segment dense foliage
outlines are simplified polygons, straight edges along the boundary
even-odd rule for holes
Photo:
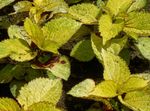
[[[67,104],[64,100],[66,95],[71,95],[71,97],[81,98],[87,100],[92,100],[92,105],[83,111],[150,111],[150,71],[138,73],[132,73],[129,66],[132,59],[136,57],[148,62],[150,61],[150,12],[148,11],[149,5],[146,0],[32,0],[0,0],[0,29],[2,37],[0,44],[0,84],[9,84],[11,94],[13,95],[13,98],[9,97],[0,97],[0,111],[66,111],[69,109],[64,105]],[[91,78],[87,78],[75,85],[66,92],[66,86],[63,84],[68,82],[69,77],[74,76],[71,71],[72,65],[71,60],[74,59],[78,61],[87,63],[97,57],[98,62],[103,66],[103,77],[95,79]],[[101,104],[97,108],[97,103]]]

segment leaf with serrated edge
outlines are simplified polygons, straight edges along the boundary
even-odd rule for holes
[[[148,37],[142,37],[138,39],[135,44],[138,50],[143,56],[145,58],[149,60],[150,60],[150,38]]]
[[[91,41],[89,40],[81,40],[83,41],[79,41],[73,48],[70,54],[70,56],[74,57],[75,58],[80,61],[89,61],[93,59],[94,57],[95,56],[91,46]]]
[[[149,36],[150,34],[150,22],[149,17],[150,19],[150,13],[144,12],[131,12],[133,13],[129,13],[125,19],[125,25],[123,31],[130,35],[131,34],[135,35],[137,34],[139,36]]]
[[[114,23],[113,24],[112,17],[109,15],[103,14],[105,15],[102,15],[99,21],[99,32],[100,32],[103,39],[103,44],[104,44],[109,40],[113,38],[118,35],[120,31],[122,31],[124,23],[122,20],[119,20]]]
[[[132,75],[129,79],[120,86],[119,85],[118,92],[120,94],[121,94],[129,92],[136,90],[141,89],[147,86],[148,85],[148,81],[143,79],[139,77],[132,77]]]
[[[1,9],[6,6],[15,1],[16,0],[0,0],[0,9]]]
[[[98,97],[102,98],[100,97],[111,98],[117,96],[117,85],[114,81],[108,80],[102,82],[98,84],[97,84],[93,91],[90,93],[90,96],[93,96],[98,98]]]
[[[147,2],[147,0],[135,0],[133,4],[132,2],[132,4],[128,10],[127,13],[131,13],[130,12],[139,10],[145,6]]]
[[[74,5],[69,8],[69,12],[68,13],[74,17],[72,18],[74,18],[81,21],[81,22],[85,24],[90,24],[98,22],[97,21],[97,19],[96,19],[100,12],[100,9],[96,6],[94,4],[86,3],[81,3],[83,4]]]
[[[120,85],[129,79],[130,75],[130,72],[128,67],[125,61],[118,56],[104,50],[102,50],[103,63],[104,67],[104,73],[103,75],[105,80],[112,80],[118,85]]]
[[[73,87],[73,88],[67,93],[75,97],[88,97],[90,93],[91,91],[92,93],[92,91],[95,87],[95,82],[91,79],[87,79],[83,81]]]
[[[126,12],[128,8],[129,8],[133,1],[134,0],[108,0],[107,5],[106,3],[106,7],[111,14],[116,16],[117,15],[120,13],[125,12]]]
[[[95,54],[98,60],[101,62],[102,60],[101,50],[103,46],[102,39],[93,33],[91,35],[91,43],[93,51]]]
[[[54,105],[47,102],[38,102],[40,103],[36,103],[30,106],[29,107],[27,111],[62,111],[54,106]]]
[[[20,111],[21,110],[19,106],[15,100],[8,98],[0,98],[0,111]]]
[[[60,98],[62,93],[62,83],[60,79],[57,79],[51,80],[47,78],[38,78],[33,80],[23,87],[21,89],[19,93],[19,97],[18,95],[17,99],[20,104],[25,110],[31,105],[35,103],[44,101],[47,102],[51,103],[55,105],[56,105]]]

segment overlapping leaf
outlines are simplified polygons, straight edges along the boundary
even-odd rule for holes
[[[19,106],[15,100],[8,98],[0,98],[0,111],[20,111],[21,110]]]
[[[6,6],[15,1],[16,0],[1,0],[0,3],[0,9],[1,9]]]
[[[125,23],[121,20],[116,20],[116,21],[114,24],[113,21],[110,15],[108,15],[104,14],[106,15],[102,15],[99,21],[99,33],[100,31],[102,38],[103,36],[103,44],[104,44],[109,40],[113,38],[118,35],[120,31],[122,31],[124,24]]]
[[[18,97],[17,98],[18,101],[25,110],[31,105],[35,104],[34,103],[46,101],[45,102],[53,103],[52,104],[56,105],[59,100],[61,96],[62,90],[62,84],[60,79],[55,79],[51,80],[47,78],[39,78],[34,80],[33,80],[23,87],[21,89]]]
[[[73,48],[70,54],[70,55],[80,61],[89,61],[94,58],[95,55],[94,55],[91,45],[91,41],[89,40],[83,40],[79,42],[73,47]]]
[[[97,19],[96,19],[100,13],[100,9],[96,6],[93,4],[85,3],[81,3],[83,4],[74,5],[69,8],[69,14],[73,16],[73,18],[74,18],[81,21],[82,23],[87,24],[92,24],[97,22]]]

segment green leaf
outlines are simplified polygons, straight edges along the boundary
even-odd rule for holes
[[[91,79],[87,79],[83,81],[73,87],[68,93],[69,94],[76,97],[88,97],[90,93],[91,91],[92,93],[92,91],[95,87],[95,82]]]
[[[0,111],[20,111],[21,110],[19,106],[15,100],[8,98],[0,98]]]
[[[129,13],[127,17],[125,19],[125,25],[123,31],[130,35],[134,37],[133,35],[142,36],[149,36],[150,34],[150,23],[149,19],[150,17],[150,13],[142,12],[131,12],[133,13]]]
[[[0,9],[1,9],[6,6],[15,1],[16,0],[1,0],[0,3]]]
[[[150,90],[148,91],[149,90],[145,91],[134,91],[126,94],[123,100],[121,96],[119,96],[119,101],[120,99],[121,103],[135,111],[149,111],[150,107]]]
[[[46,45],[45,44],[50,44],[48,43],[49,39],[51,41],[53,41],[58,44],[59,48],[60,47],[68,41],[80,28],[82,24],[74,20],[69,18],[62,17],[60,18],[54,19],[47,23],[43,28],[44,29],[42,29],[45,36],[45,43],[43,46],[43,47],[45,46],[46,48]]]
[[[70,54],[70,56],[74,57],[75,58],[80,61],[85,61],[83,62],[88,61],[89,61],[93,59],[95,55],[94,55],[91,45],[91,41],[89,40],[83,40],[79,42],[78,42],[73,48]]]
[[[91,42],[92,48],[97,58],[100,62],[102,61],[102,57],[101,52],[103,46],[102,39],[93,33],[91,35]]]
[[[37,78],[39,79],[35,79],[28,83],[28,84],[21,88],[19,95],[17,98],[18,101],[22,107],[23,107],[26,111],[29,106],[34,104],[35,103],[39,102],[43,102],[43,101],[51,103],[55,105],[56,105],[60,98],[62,93],[62,83],[60,79],[51,80],[47,78]]]
[[[128,8],[129,8],[133,1],[134,0],[116,0],[118,1],[114,0],[108,0],[107,5],[106,3],[106,7],[112,15],[116,15],[115,16],[119,14],[119,13],[126,12]]]
[[[19,81],[15,80],[11,82],[9,86],[10,88],[11,93],[16,99],[17,95],[18,97],[19,91],[20,90],[23,85],[24,87],[25,81]]]
[[[8,28],[8,32],[9,38],[14,39],[18,39],[16,38],[21,39],[22,39],[28,42],[28,44],[31,44],[31,39],[29,39],[29,36],[25,30],[24,27],[16,25],[12,25]]]
[[[111,53],[104,50],[102,50],[102,55],[104,63],[103,62],[104,68],[104,73],[103,75],[105,80],[112,80],[118,85],[120,85],[125,82],[129,79],[130,73],[129,69],[125,61],[118,56],[115,55]]]
[[[72,18],[74,18],[81,21],[82,23],[87,24],[92,24],[97,22],[97,19],[96,19],[100,13],[100,9],[96,6],[93,4],[87,3],[84,3],[80,4],[74,5],[69,8],[69,12],[68,13],[74,17]]]
[[[40,103],[36,103],[30,106],[27,111],[61,111],[61,110],[57,108],[53,105],[47,102],[38,102]]]
[[[144,56],[143,57],[149,60],[150,60],[150,49],[149,51],[150,47],[150,38],[148,37],[143,37],[139,38],[136,42],[136,44],[135,44],[140,53]]]
[[[120,31],[122,31],[124,24],[125,23],[121,20],[116,20],[114,24],[113,21],[110,15],[105,15],[107,14],[103,15],[102,15],[99,21],[99,32],[100,32],[103,39],[103,44],[104,44],[109,40],[113,38],[118,35]]]
[[[145,80],[149,80],[150,82],[150,73],[141,73],[137,74],[132,74],[133,77],[139,77]]]
[[[28,1],[21,1],[19,2],[18,2],[13,6],[16,13],[17,11],[17,13],[20,12],[30,11],[30,9],[32,6],[32,2]]]
[[[65,0],[33,0],[36,7],[40,8],[44,11],[56,11],[57,10],[59,12],[65,12],[66,14],[68,6],[64,1]]]
[[[135,0],[133,4],[132,2],[132,4],[128,10],[127,12],[130,13],[130,12],[139,10],[145,6],[147,2],[147,0]]]
[[[148,85],[148,81],[138,77],[131,77],[119,87],[118,92],[120,94],[126,93],[132,91],[144,88],[145,87]]]
[[[102,82],[98,84],[97,84],[93,91],[90,93],[90,96],[93,96],[97,98],[99,97],[102,98],[100,97],[109,98],[117,96],[117,84],[115,84],[115,82],[110,80],[106,81],[108,80]]]
[[[26,43],[27,42],[21,39],[8,39],[6,40],[5,40],[1,42],[0,43],[0,58],[3,58],[8,56],[12,59],[18,61],[27,61],[31,60],[36,56],[36,52],[32,52],[29,47],[30,46]]]
[[[105,46],[105,49],[110,52],[116,55],[118,55],[122,49],[123,49],[127,42],[128,38],[129,37],[125,36],[121,38],[116,38],[109,41],[108,42]]]

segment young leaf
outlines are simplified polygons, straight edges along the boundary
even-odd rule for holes
[[[92,48],[97,58],[100,62],[102,61],[102,57],[101,52],[103,46],[102,39],[94,34],[93,32],[91,35],[91,42]]]
[[[29,107],[27,111],[61,111],[61,110],[57,108],[53,105],[47,102],[38,102],[40,103],[36,103],[30,106]]]
[[[93,96],[98,98],[98,97],[102,98],[100,97],[109,98],[117,96],[117,84],[115,84],[115,82],[110,80],[106,81],[108,80],[102,82],[98,84],[97,84],[93,91],[90,93],[90,96]]]
[[[68,13],[74,17],[72,18],[74,18],[81,21],[82,23],[87,24],[92,24],[97,22],[97,19],[96,19],[100,13],[100,9],[96,6],[92,4],[88,3],[81,3],[83,4],[74,5],[69,8],[69,12]]]
[[[15,100],[8,98],[0,98],[0,111],[20,111],[21,110],[19,106]]]
[[[149,36],[150,34],[150,23],[149,19],[150,17],[150,13],[142,12],[131,12],[133,13],[129,13],[127,17],[125,19],[125,25],[123,31],[130,35],[134,37],[133,35],[142,36]]]
[[[83,40],[79,42],[73,47],[73,48],[70,54],[70,56],[74,57],[75,58],[80,61],[89,61],[93,59],[95,55],[94,55],[91,45],[91,41],[89,40]]]
[[[108,0],[107,5],[106,3],[106,7],[111,14],[115,16],[119,14],[119,13],[126,12],[128,8],[129,8],[133,1],[134,0]]]
[[[28,83],[28,84],[21,88],[19,95],[17,98],[18,101],[26,111],[29,106],[34,104],[35,103],[39,102],[43,102],[43,101],[51,103],[55,105],[56,105],[60,98],[62,93],[62,83],[60,79],[51,80],[47,78],[37,78],[39,79],[35,79]]]
[[[115,55],[111,53],[104,50],[102,50],[102,55],[104,63],[103,62],[104,68],[104,73],[103,75],[105,80],[112,80],[118,85],[120,85],[129,79],[130,73],[129,69],[125,61],[118,56]]]
[[[132,2],[132,4],[128,10],[127,13],[131,13],[130,12],[139,10],[145,6],[147,2],[147,0],[135,0],[133,4]]]
[[[119,96],[119,99],[121,103],[135,111],[149,111],[150,107],[150,89],[149,91],[147,90],[148,91],[144,91],[140,90],[142,91],[134,91],[126,94],[123,100],[121,96]],[[149,86],[150,88],[150,85]]]
[[[102,15],[99,21],[99,33],[100,31],[102,38],[103,36],[103,44],[104,44],[109,40],[113,38],[118,35],[120,31],[122,31],[124,24],[125,23],[121,20],[116,20],[116,21],[114,24],[113,21],[110,15],[108,15],[104,14],[106,15]]]
[[[148,85],[148,81],[138,77],[130,77],[127,81],[120,86],[118,90],[118,93],[121,94],[136,90],[141,89],[147,86]]]
[[[30,9],[32,6],[32,2],[28,1],[21,1],[19,2],[18,2],[13,6],[16,13],[17,11],[17,13],[20,12],[30,11]]]
[[[95,82],[91,79],[87,79],[83,81],[73,87],[73,88],[67,93],[75,97],[88,97],[90,93],[91,91],[92,93],[92,91],[95,87]]]
[[[138,49],[143,56],[145,58],[149,60],[150,60],[150,49],[149,51],[150,47],[150,38],[148,37],[142,37],[138,39],[136,44],[135,44]]]
[[[15,1],[16,0],[0,0],[0,9],[1,9],[6,6]]]

